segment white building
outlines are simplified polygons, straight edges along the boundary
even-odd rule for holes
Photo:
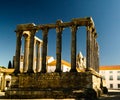
[[[70,71],[71,67],[70,63],[64,60],[61,60],[61,68],[62,72],[69,72]],[[56,68],[56,60],[53,61],[49,63],[48,62],[47,68],[48,66],[47,71],[48,72],[54,72]]]
[[[103,78],[105,79],[106,83],[106,87],[109,89],[120,89],[120,65],[115,65],[117,66],[100,66],[100,67],[99,71]]]
[[[14,72],[14,69],[0,68],[0,91],[4,91],[8,89],[7,88],[10,86],[11,82],[11,75],[8,75]]]
[[[50,56],[47,56],[46,59],[46,63],[47,67],[46,68],[47,72],[54,72],[56,68],[56,59],[55,61],[54,57]],[[61,68],[62,72],[66,72],[70,71],[71,67],[70,63],[64,60],[61,60]],[[23,72],[23,65],[24,57],[25,56],[21,55],[20,66],[20,72]],[[33,69],[35,73],[36,70],[36,59],[34,59],[34,64]],[[40,59],[40,64],[43,64],[41,63],[42,61],[42,59]],[[41,69],[41,65],[40,66],[40,71]],[[12,58],[15,59],[15,58],[16,57]]]

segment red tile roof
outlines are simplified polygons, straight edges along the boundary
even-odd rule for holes
[[[101,66],[100,65],[99,70],[120,70],[120,65],[113,65],[109,66]]]

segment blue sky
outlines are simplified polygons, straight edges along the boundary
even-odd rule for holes
[[[120,0],[1,0],[0,3],[0,55],[0,65],[2,66],[6,66],[7,68],[9,60],[13,61],[12,60],[14,54],[15,56],[16,40],[16,35],[14,31],[16,28],[16,24],[31,23],[40,24],[55,23],[57,19],[59,19],[63,20],[63,22],[71,21],[72,18],[78,18],[87,17],[91,16],[93,18],[98,35],[98,39],[97,40],[99,44],[100,50],[100,65],[120,65],[120,44],[119,46],[120,40]],[[65,60],[70,61],[70,37],[71,39],[70,33],[71,33],[69,28],[68,28],[63,31],[63,41],[62,58]],[[85,51],[86,47],[86,28],[84,27],[80,27],[77,34],[77,53],[81,50],[84,56],[86,55]],[[49,34],[48,45],[48,55],[50,56],[54,56],[55,58],[55,50],[56,46],[55,41],[56,33],[55,35],[55,30],[50,30]],[[41,38],[42,38],[41,31],[36,34],[36,35]]]

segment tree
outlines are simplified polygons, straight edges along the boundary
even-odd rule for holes
[[[15,68],[14,65],[14,61],[13,59],[13,63],[12,67]]]
[[[10,60],[8,64],[8,69],[12,68],[12,64]]]
[[[0,68],[5,68],[6,70],[6,67],[2,66],[0,66]]]

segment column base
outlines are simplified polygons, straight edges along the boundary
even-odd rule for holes
[[[34,71],[32,70],[28,70],[27,73],[34,73]]]
[[[44,70],[39,71],[42,73],[46,73],[47,72],[45,68]]]
[[[61,73],[63,71],[60,69],[56,69],[55,72]]]
[[[21,72],[16,70],[12,73],[16,75],[20,73]]]
[[[71,69],[70,72],[77,72],[77,70],[75,69]]]

